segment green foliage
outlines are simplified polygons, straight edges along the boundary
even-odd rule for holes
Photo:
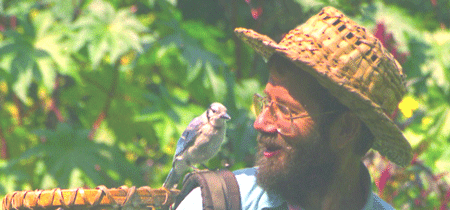
[[[105,55],[109,55],[109,63],[113,64],[125,53],[131,50],[137,51],[140,54],[143,50],[141,33],[147,29],[131,14],[130,8],[125,8],[115,11],[115,8],[110,4],[101,0],[97,0],[90,3],[84,12],[73,24],[73,38],[71,38],[74,51],[78,51],[87,44],[87,48],[90,62],[92,63],[92,68],[96,69]]]
[[[448,209],[450,176],[446,174],[449,170],[450,111],[450,21],[449,14],[450,4],[432,0],[423,0],[412,3],[403,0],[331,1],[327,0],[227,1],[161,0],[111,0],[65,1],[59,0],[31,1],[1,1],[0,17],[0,194],[4,195],[12,191],[104,185],[111,187],[125,185],[160,187],[171,166],[172,157],[177,140],[189,122],[204,111],[211,102],[218,101],[226,105],[232,118],[228,127],[226,141],[219,154],[208,163],[211,168],[220,168],[229,163],[231,169],[253,166],[256,132],[252,126],[254,118],[251,108],[253,93],[262,91],[268,74],[263,60],[234,36],[234,27],[252,28],[277,40],[285,33],[317,12],[324,6],[334,6],[374,32],[403,65],[409,90],[395,120],[413,146],[415,158],[411,166],[405,169],[396,168],[372,153],[365,157],[374,181],[374,187],[384,199],[401,209]]]

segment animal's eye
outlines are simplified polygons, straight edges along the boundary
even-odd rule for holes
[[[217,109],[211,108],[211,110],[213,113],[217,113],[219,111]]]

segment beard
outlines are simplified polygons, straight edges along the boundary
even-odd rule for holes
[[[330,182],[337,158],[330,148],[329,143],[317,131],[307,138],[301,137],[292,138],[282,137],[277,134],[271,134],[263,133],[258,135],[258,144],[257,163],[258,167],[257,180],[258,184],[264,189],[268,191],[272,191],[280,195],[292,204],[300,204],[302,197],[311,192],[326,188]],[[276,151],[274,156],[266,155],[272,151]]]

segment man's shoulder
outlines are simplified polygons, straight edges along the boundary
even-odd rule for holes
[[[285,203],[281,197],[276,194],[267,191],[257,184],[257,172],[258,174],[257,168],[247,168],[239,170],[233,172],[236,176],[237,181],[239,185],[239,188],[241,197],[241,201],[242,209],[258,209],[279,207]]]
[[[241,181],[251,182],[252,184],[256,184],[256,180],[257,168],[246,168],[242,169],[234,171],[233,172],[235,175],[238,182]],[[250,184],[249,182],[248,184]]]
[[[257,168],[244,168],[246,169],[237,170],[232,173],[234,173],[239,186],[239,190],[241,198],[241,209],[256,209],[271,208],[280,206],[285,202],[275,194],[269,193],[261,188],[257,183],[256,177],[257,173]],[[199,187],[197,187],[188,194],[180,204],[177,209],[202,209],[202,200],[201,191]]]
[[[264,190],[257,184],[257,168],[244,168],[246,169],[237,170],[232,173],[234,173],[239,186],[239,189],[241,197],[241,209],[259,209],[281,207],[285,206],[285,202],[282,198],[277,195]],[[180,205],[178,209],[202,209],[202,200],[200,188],[196,188],[188,194]],[[369,196],[364,210],[369,210],[371,209],[376,210],[380,209],[385,210],[389,210],[394,209],[392,206],[382,199],[377,195],[375,193],[371,192]]]
[[[239,189],[241,197],[241,202],[245,202],[244,203],[248,200],[255,200],[255,198],[258,198],[262,196],[265,192],[264,190],[257,185],[257,178],[256,180],[257,169],[255,168],[244,168],[246,169],[242,169],[232,172],[234,173],[239,186]]]
[[[239,192],[241,196],[241,204],[246,203],[243,198],[250,197],[248,193],[253,193],[253,195],[259,194],[263,193],[255,190],[257,169],[255,168],[247,168],[245,169],[237,170],[233,172],[235,175],[239,188]],[[177,210],[192,209],[202,209],[202,197],[200,187],[197,187],[190,192],[183,200],[178,207]],[[245,205],[241,205],[241,207],[245,207]],[[246,207],[242,209],[247,209]]]

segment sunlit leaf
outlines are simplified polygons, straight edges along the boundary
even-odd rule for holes
[[[9,14],[16,15],[20,17],[25,17],[29,14],[28,13],[33,6],[35,4],[31,1],[20,1],[18,2],[9,8],[8,7],[6,13]]]
[[[58,183],[56,179],[50,174],[46,173],[48,174],[44,174],[41,180],[40,188],[43,189],[50,189],[58,187]]]
[[[36,59],[39,63],[40,58],[45,60],[48,55],[52,58],[52,62],[53,62],[59,67],[53,69],[52,73],[55,74],[59,72],[65,75],[70,75],[77,79],[78,79],[78,75],[75,70],[74,66],[74,62],[70,56],[70,52],[68,47],[68,43],[64,41],[64,37],[69,29],[65,25],[57,23],[51,12],[41,12],[33,19],[33,23],[36,27],[36,34],[34,46],[35,47],[37,56]],[[52,70],[49,67],[51,61],[42,61],[47,62],[46,69],[41,71],[48,72]],[[43,54],[41,51],[42,51],[48,54]],[[49,89],[51,92],[52,88]]]
[[[442,77],[436,78],[438,76],[436,75],[435,78],[437,81],[439,85],[447,91],[446,93],[450,92],[448,83],[450,80],[450,37],[449,39],[450,34],[450,30],[443,30],[439,31],[435,32],[437,33],[432,34],[433,38],[433,46],[433,56],[439,63],[439,68],[441,71],[439,76],[441,76]]]
[[[435,162],[436,170],[437,168],[436,173],[448,173],[450,170],[450,161],[449,163],[450,157],[450,150],[446,149],[448,150],[443,151],[442,156]],[[444,177],[447,182],[450,181],[450,177],[448,176],[444,176]]]
[[[307,12],[312,9],[317,8],[315,9],[323,7],[326,4],[322,1],[316,0],[294,0],[297,2],[302,5],[303,12]]]
[[[27,91],[32,81],[33,77],[34,60],[32,56],[33,49],[31,45],[25,41],[23,37],[18,33],[10,31],[9,34],[11,38],[0,46],[0,53],[6,58],[4,66],[5,69],[9,69],[9,71],[12,77],[13,89],[16,94],[25,104],[30,105],[31,102],[28,98]]]
[[[62,39],[65,32],[64,27],[58,24],[50,12],[41,12],[30,20],[34,30],[26,30],[24,34],[13,31],[8,31],[9,40],[0,46],[0,54],[4,54],[2,62],[5,62],[4,67],[10,71],[13,76],[14,90],[22,101],[29,105],[30,101],[27,98],[27,94],[28,88],[33,80],[44,85],[50,93],[53,91],[55,79],[57,72],[70,75],[77,79],[78,77],[77,72],[73,70],[73,62]]]
[[[55,70],[53,65],[54,65],[53,61],[49,58],[44,58],[46,59],[40,59],[36,61],[42,76],[43,76],[43,81],[44,85],[48,90],[52,90],[55,83],[56,76],[56,72],[58,71]]]
[[[17,95],[25,104],[30,105],[31,102],[30,101],[27,96],[27,90],[30,85],[31,85],[32,79],[33,78],[32,71],[31,69],[28,69],[23,72],[18,73],[18,78],[16,82],[13,87],[13,88],[14,91]]]
[[[146,29],[128,9],[115,10],[110,3],[100,0],[94,0],[88,7],[87,12],[80,17],[73,25],[73,28],[79,33],[75,33],[74,41],[73,44],[75,49],[79,49],[84,45],[88,44],[89,56],[94,70],[99,65],[101,60],[105,58],[106,55],[109,55],[109,59],[107,59],[107,63],[115,63],[119,58],[130,50],[134,50],[141,53],[143,49],[140,33],[144,32]]]
[[[405,137],[411,145],[413,149],[414,148],[424,139],[424,134],[418,133],[416,133],[408,129],[403,132],[403,133]]]

